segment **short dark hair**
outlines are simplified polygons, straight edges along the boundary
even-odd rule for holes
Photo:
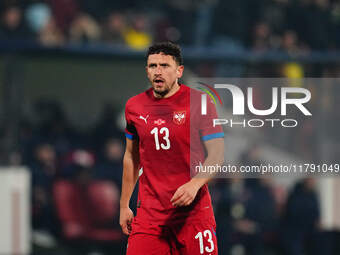
[[[162,53],[166,55],[170,55],[174,58],[178,65],[183,65],[183,60],[180,46],[174,43],[170,42],[158,42],[160,43],[156,43],[149,47],[149,48],[146,55],[146,59],[148,59],[149,55],[153,54],[157,54]]]

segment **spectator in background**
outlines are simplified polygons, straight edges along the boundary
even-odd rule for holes
[[[275,200],[272,192],[271,185],[268,181],[259,179],[250,179],[235,178],[228,179],[227,183],[222,182],[218,182],[215,188],[215,192],[219,198],[216,204],[217,225],[219,224],[218,232],[219,236],[223,236],[225,239],[221,243],[219,247],[221,254],[233,254],[241,251],[240,249],[247,254],[264,254],[265,248],[274,243],[275,236],[274,235],[277,225],[278,214],[277,214]]]
[[[127,28],[126,17],[124,14],[116,12],[111,12],[106,19],[104,23],[102,37],[103,41],[116,45],[120,46],[125,45],[124,34]]]
[[[0,38],[2,39],[15,40],[26,40],[31,38],[31,33],[29,29],[27,27],[24,21],[23,17],[23,13],[22,9],[18,6],[14,5],[9,5],[11,6],[6,7],[1,14],[0,34]]]
[[[239,211],[239,209],[243,210],[243,206],[238,202],[242,202],[245,198],[243,194],[243,183],[242,179],[236,178],[232,178],[228,179],[216,179],[212,187],[212,196],[215,212],[216,218],[216,222],[218,225],[217,232],[217,236],[224,238],[220,239],[218,245],[219,253],[228,255],[231,254],[233,248],[235,244],[234,230],[233,225],[235,212]]]
[[[261,1],[259,11],[261,19],[270,26],[274,34],[280,34],[286,27],[287,13],[287,9],[291,1],[289,0],[272,0],[268,1]]]
[[[272,35],[271,34],[271,30],[268,24],[264,22],[259,22],[254,26],[253,35],[252,50],[256,52],[262,52],[270,49],[271,45],[271,39]]]
[[[289,195],[283,220],[282,232],[283,238],[283,244],[286,255],[296,255],[305,254],[306,251],[313,252],[310,254],[324,254],[323,252],[317,249],[316,242],[314,242],[318,230],[320,218],[320,207],[316,191],[315,179],[310,178],[306,178],[296,184],[292,191]]]
[[[67,34],[71,24],[74,20],[78,14],[80,9],[79,4],[77,0],[47,0],[50,5],[56,21],[57,27],[59,27],[63,33]]]
[[[69,38],[71,42],[94,42],[99,40],[101,35],[101,29],[100,27],[94,19],[89,15],[85,13],[79,13],[74,19],[71,24],[70,26],[69,33]]]
[[[45,3],[34,3],[27,8],[25,14],[28,25],[31,29],[36,35],[37,39],[44,45],[49,46],[57,46],[61,45],[66,41],[62,32],[57,26],[55,19],[49,6]]]
[[[287,21],[289,29],[296,29],[300,39],[307,45],[312,49],[321,50],[326,49],[330,44],[330,34],[331,30],[330,13],[330,4],[328,0],[307,0],[299,0],[292,3],[288,9],[288,16]]]
[[[265,247],[273,245],[275,241],[275,236],[272,234],[276,231],[278,220],[278,207],[271,179],[267,177],[256,179],[251,178],[243,180],[243,201],[241,205],[244,207],[243,212],[240,211],[238,216],[234,215],[234,227],[235,235],[244,246],[249,254],[263,254]],[[252,144],[249,149],[242,154],[240,159],[241,165],[248,166],[253,166],[260,165],[262,161],[260,156],[260,152],[258,144]]]
[[[193,45],[195,38],[195,17],[196,5],[198,1],[188,0],[189,1],[173,0],[166,0],[164,7],[167,11],[168,16],[172,26],[174,27],[177,32],[178,43],[185,45]]]
[[[179,30],[180,29],[178,29],[172,25],[168,17],[164,14],[157,18],[154,25],[154,31],[155,41],[169,41],[176,42],[180,40],[181,34]]]
[[[282,50],[286,52],[291,55],[294,55],[301,54],[301,48],[298,47],[298,38],[296,32],[292,30],[286,30],[283,34],[281,42],[281,46]]]
[[[73,128],[69,122],[60,104],[50,99],[40,99],[35,103],[34,108],[38,121],[37,133],[39,137],[35,139],[39,139],[43,138],[49,141],[53,144],[58,156],[59,155],[64,155],[69,152],[70,152],[73,147],[81,146],[86,142]]]
[[[32,221],[33,229],[41,231],[50,235],[56,235],[58,232],[58,224],[56,219],[55,212],[54,204],[52,198],[52,187],[57,175],[58,171],[57,159],[55,150],[50,144],[46,143],[39,143],[35,149],[34,160],[31,164],[30,167],[32,175]]]
[[[108,180],[93,180],[93,177],[96,172],[95,165],[95,155],[86,149],[76,149],[68,155],[65,161],[65,167],[62,172],[62,177],[54,186],[54,197],[58,216],[61,222],[62,235],[68,242],[69,247],[72,249],[71,254],[89,254],[93,253],[106,254],[117,254],[121,249],[122,234],[118,225],[119,193],[117,185]]]
[[[212,34],[211,36],[213,45],[219,46],[223,46],[231,48],[236,49],[242,48],[245,44],[247,34],[248,24],[248,17],[247,13],[248,9],[248,1],[244,0],[240,0],[224,1],[221,0],[217,3],[214,14]],[[254,9],[251,10],[254,11]],[[254,22],[254,20],[251,21]]]
[[[114,106],[110,104],[109,104],[104,105],[104,106],[99,119],[94,128],[92,131],[92,142],[93,146],[95,149],[95,151],[101,151],[107,141],[108,138],[113,137],[118,137],[122,134],[121,130],[118,129],[117,125],[117,121],[120,110],[118,106]]]
[[[78,185],[86,187],[92,181],[93,171],[94,173],[95,158],[94,154],[87,150],[82,148],[79,149],[76,149],[72,151],[65,156],[63,164],[64,166],[61,172],[61,177],[68,179],[72,179],[72,181]]]
[[[133,14],[131,27],[126,30],[124,34],[124,38],[127,45],[129,47],[136,50],[143,50],[147,48],[151,44],[152,40],[152,36],[150,32],[149,33],[150,25],[150,21],[147,16],[141,13],[135,15],[134,16]]]
[[[247,21],[248,17],[247,12],[247,8],[248,2],[245,0],[239,0],[225,1],[219,0],[215,6],[213,13],[213,17],[211,22],[212,26],[210,38],[210,45],[219,51],[233,54],[242,53],[244,49],[247,31]],[[221,61],[217,66],[214,76],[221,77],[241,77],[245,67],[243,63],[236,63],[238,62],[231,63],[227,61]]]
[[[266,247],[271,247],[275,241],[275,236],[274,234],[277,229],[278,217],[277,206],[273,192],[273,186],[271,178],[266,178],[254,179],[245,179],[245,186],[248,191],[249,196],[245,204],[245,214],[243,219],[240,219],[235,222],[235,228],[246,248],[249,254],[263,254]]]
[[[103,153],[99,158],[95,173],[94,174],[94,178],[99,179],[110,180],[117,184],[119,188],[121,187],[122,167],[122,159],[124,151],[122,141],[114,138],[109,138],[106,143]]]
[[[50,46],[59,46],[64,44],[65,42],[65,37],[64,35],[57,25],[55,20],[54,17],[50,17],[50,18],[45,26],[44,26],[39,35],[39,40],[43,45]]]

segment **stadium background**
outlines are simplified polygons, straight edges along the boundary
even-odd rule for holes
[[[118,204],[121,181],[121,161],[124,145],[122,112],[127,99],[145,89],[149,85],[145,75],[145,50],[151,42],[169,40],[179,43],[183,48],[186,69],[183,84],[200,77],[279,77],[299,79],[306,77],[335,78],[340,75],[340,5],[337,1],[323,0],[273,0],[253,1],[249,0],[115,1],[56,0],[36,1],[2,0],[1,5],[0,48],[0,121],[1,126],[0,161],[4,168],[15,167],[1,172],[12,172],[21,165],[26,166],[31,176],[29,199],[30,205],[26,216],[30,218],[28,236],[32,254],[122,254],[127,240],[121,234],[118,222],[119,213]],[[336,197],[338,185],[335,180],[319,179],[294,179],[283,184],[270,179],[217,179],[210,184],[217,222],[220,254],[339,254],[339,237],[337,220],[339,203]],[[241,164],[258,164],[265,161],[266,150],[277,151],[277,157],[288,154],[308,162],[337,162],[340,149],[338,100],[340,87],[335,83],[312,87],[312,100],[313,118],[301,120],[300,127],[289,133],[282,129],[245,134],[246,141],[235,155],[235,161]],[[21,247],[13,234],[10,240],[13,254],[20,254]],[[256,101],[261,105],[266,103],[265,88],[261,88]],[[1,198],[1,210],[5,211],[9,205]],[[239,142],[236,134],[231,148]],[[6,184],[5,178],[0,178],[1,187]],[[0,238],[4,239],[7,232],[2,230]],[[332,190],[324,193],[331,182]],[[10,220],[1,216],[3,223]]]

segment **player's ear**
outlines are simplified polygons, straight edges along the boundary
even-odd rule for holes
[[[181,78],[183,74],[184,68],[184,66],[183,65],[179,65],[177,68],[177,78]]]
[[[148,70],[148,64],[147,66],[146,64],[145,69],[147,76],[149,76],[149,71],[148,73],[149,68]]]
[[[149,70],[147,65],[146,67],[145,65],[145,68],[146,74],[149,80],[151,79],[151,75],[148,70]]]

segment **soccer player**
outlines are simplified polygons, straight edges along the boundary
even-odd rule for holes
[[[193,164],[201,164],[202,167],[210,165],[223,164],[224,135],[220,126],[213,127],[212,119],[216,117],[216,111],[212,104],[208,102],[207,113],[202,116],[199,105],[190,106],[190,100],[196,97],[200,98],[201,93],[178,82],[183,73],[184,67],[182,63],[181,51],[178,45],[168,42],[155,44],[148,49],[146,71],[152,87],[143,93],[129,99],[125,109],[126,123],[126,149],[123,162],[122,190],[120,204],[120,224],[124,233],[129,235],[127,255],[156,255],[179,254],[186,255],[217,254],[216,225],[207,184],[211,176],[191,177]],[[136,183],[139,175],[139,189],[136,218],[129,207],[130,198]]]

